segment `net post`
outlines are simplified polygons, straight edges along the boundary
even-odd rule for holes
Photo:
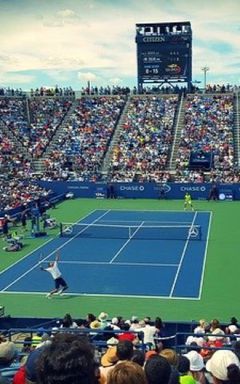
[[[64,236],[63,235],[63,226],[61,222],[60,221],[59,227],[60,225],[60,237]]]

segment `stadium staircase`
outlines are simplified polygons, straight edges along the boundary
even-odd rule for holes
[[[64,117],[61,123],[56,130],[49,145],[47,147],[41,158],[35,159],[32,162],[32,166],[35,171],[40,173],[44,171],[44,164],[45,160],[49,157],[49,155],[54,148],[56,148],[58,141],[59,137],[63,135],[67,126],[67,122],[68,122],[76,107],[76,101],[73,101],[73,103]]]
[[[240,167],[240,96],[239,92],[236,92],[235,98],[234,115],[234,129],[233,133],[234,141],[234,159],[235,163],[238,168]]]
[[[169,161],[167,165],[167,169],[171,171],[175,171],[176,167],[176,160],[181,136],[181,132],[184,127],[185,106],[186,102],[185,101],[184,96],[182,93],[181,97],[176,114],[173,130],[174,130],[174,137]]]
[[[103,164],[101,169],[102,179],[106,179],[111,167],[111,161],[115,145],[119,142],[119,137],[123,129],[123,124],[125,119],[126,113],[128,109],[130,101],[130,98],[127,98],[127,100],[125,104],[120,117],[118,123],[116,127],[107,151],[104,158]]]

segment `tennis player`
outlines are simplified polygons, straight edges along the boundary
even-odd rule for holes
[[[184,210],[188,210],[186,209],[191,208],[192,211],[194,211],[194,208],[193,207],[191,195],[190,195],[187,191],[184,197]]]
[[[46,295],[46,297],[50,299],[51,298],[53,294],[62,294],[63,292],[64,291],[68,289],[68,286],[61,273],[58,267],[58,262],[60,257],[57,253],[54,262],[51,262],[49,263],[47,268],[40,267],[42,268],[39,268],[43,271],[49,272],[53,278],[55,282],[55,288]]]

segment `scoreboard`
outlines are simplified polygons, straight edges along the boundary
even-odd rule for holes
[[[150,24],[136,24],[136,31],[137,56],[138,72],[138,82],[141,84],[145,82],[178,81],[192,82],[192,36],[190,24],[188,21],[183,23],[172,23]]]

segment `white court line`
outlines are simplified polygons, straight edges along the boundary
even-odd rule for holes
[[[154,224],[152,226],[160,224],[161,225],[166,224],[170,226],[169,224],[171,224],[183,226],[191,226],[192,222],[173,221],[149,221],[151,220],[147,221],[145,219],[144,224],[145,222],[146,226],[149,226],[149,222],[150,223]],[[143,221],[141,220],[101,220],[100,223],[124,223],[127,225],[126,223],[141,223]],[[116,224],[117,227],[118,224]]]
[[[114,265],[133,266],[161,266],[174,267],[178,266],[178,264],[168,263],[162,264],[164,263],[150,263],[142,262],[144,263],[136,262],[137,263],[131,262],[115,262]],[[61,261],[61,264],[65,264],[82,265],[107,265],[111,264],[110,262],[96,261]]]
[[[17,264],[21,262],[26,258],[38,251],[38,249],[42,248],[43,247],[50,242],[56,239],[56,236],[52,237],[54,238],[51,238],[42,244],[40,245],[35,249],[12,264],[0,272],[0,275],[7,271]],[[74,223],[75,224],[76,224],[87,217],[91,214],[98,210],[97,209],[95,210],[94,210],[89,214],[85,216],[81,219]]]
[[[43,262],[51,256],[61,249],[67,244],[76,238],[79,234],[80,233],[84,231],[82,230],[74,236],[65,242],[60,247],[56,248],[56,249],[41,260],[41,264]],[[13,285],[23,277],[25,276],[39,265],[39,263],[35,263],[34,266],[27,271],[21,275],[11,283],[1,290],[0,292],[3,292]],[[107,211],[95,220],[90,224],[88,225],[90,226],[96,222],[99,219],[108,213],[110,211]],[[87,229],[87,227],[83,229]]]
[[[202,293],[203,285],[203,281],[205,270],[207,256],[208,246],[210,234],[210,230],[212,222],[212,212],[210,212],[210,216],[208,226],[207,238],[205,246],[204,259],[203,261],[202,272],[200,283],[199,298],[200,300]]]
[[[115,297],[124,298],[130,298],[141,299],[139,298],[149,299],[178,300],[185,300],[198,301],[199,299],[195,297],[176,297],[162,296],[158,296],[148,295],[150,296],[144,295],[133,295],[126,294],[128,295],[116,294],[104,294],[94,293],[90,294],[86,293],[79,293],[69,292],[61,296],[57,295],[55,296],[59,299],[64,300],[64,297],[72,296],[81,297],[104,297],[117,298]],[[4,292],[5,295],[17,294],[26,295],[36,295],[36,294],[40,295],[44,295],[48,292],[27,292],[11,291],[9,292]],[[53,299],[54,301],[54,296]]]
[[[164,212],[175,213],[179,213],[179,212],[183,213],[187,215],[193,213],[192,211],[185,211],[184,209],[174,210],[168,210],[158,209],[160,210],[154,209],[143,210],[141,209],[131,209],[119,208],[115,208],[113,209],[109,209],[110,212],[115,212],[113,211],[120,212],[158,212]],[[195,210],[195,212],[205,213],[209,213],[213,211],[207,211]],[[101,211],[106,210],[103,208],[97,208],[96,211]]]
[[[119,250],[110,261],[109,264],[112,264],[113,262],[121,252],[127,245],[132,239],[132,238],[138,231],[142,226],[144,223],[143,221],[138,228],[137,226],[137,228],[134,232],[132,236],[127,240]]]
[[[184,258],[186,253],[190,238],[190,232],[189,232],[186,243],[185,244],[180,260],[179,264],[175,277],[169,296],[172,297],[174,289],[175,289],[176,284],[180,271]],[[192,223],[192,227],[193,226],[196,219],[197,213],[198,212],[195,212]]]

